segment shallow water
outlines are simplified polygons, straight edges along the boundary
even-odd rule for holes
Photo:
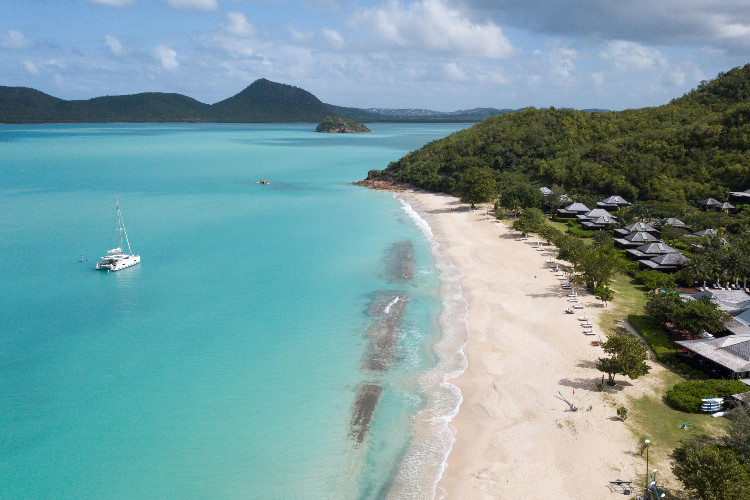
[[[0,126],[0,319],[0,443],[0,496],[7,498],[379,498],[386,495],[395,480],[418,498],[433,488],[446,448],[445,436],[418,432],[426,413],[433,420],[447,419],[457,396],[442,384],[445,351],[453,354],[457,346],[436,347],[446,323],[441,299],[440,262],[419,219],[390,194],[350,186],[352,182],[432,140],[450,134],[464,125],[373,124],[373,134],[314,134],[310,125],[109,124],[91,125]],[[381,293],[408,296],[387,370],[373,370],[364,365],[373,318],[370,307]],[[143,256],[141,265],[115,273],[93,271],[99,255],[116,245],[114,191],[118,193],[133,251]],[[380,385],[382,392],[362,444],[356,447],[350,433],[357,388],[362,384]],[[397,280],[392,269],[412,269],[414,275]],[[399,266],[388,258],[394,254],[414,260]],[[409,241],[412,252],[395,251]]]

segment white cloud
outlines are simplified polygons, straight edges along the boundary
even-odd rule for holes
[[[668,62],[665,56],[661,52],[656,49],[633,42],[621,40],[606,42],[604,50],[600,52],[600,56],[605,59],[613,61],[616,69],[620,71],[631,71],[640,72],[668,68]]]
[[[104,41],[107,46],[113,55],[118,56],[122,56],[126,54],[126,51],[119,39],[112,35],[108,34],[104,36]]]
[[[314,39],[315,36],[313,32],[309,31],[304,31],[296,29],[294,26],[290,25],[288,28],[292,41],[299,43],[307,43]]]
[[[552,73],[564,78],[570,78],[575,68],[574,62],[579,56],[576,50],[566,47],[558,47],[553,53],[551,57],[551,69]]]
[[[0,35],[0,47],[14,49],[23,49],[31,47],[33,45],[33,41],[20,32],[15,30],[10,30]]]
[[[217,10],[219,6],[217,0],[166,0],[169,5],[174,8],[186,10],[190,9],[201,10]]]
[[[481,24],[473,22],[461,12],[449,6],[442,0],[423,0],[405,6],[398,0],[390,0],[386,6],[365,10],[355,18],[355,23],[371,31],[376,35],[390,43],[403,48],[461,54],[495,58],[507,58],[515,54],[516,50],[497,25],[489,22]]]
[[[133,0],[87,0],[91,3],[93,3],[113,7],[121,7],[133,3]]]
[[[465,72],[455,62],[451,62],[443,65],[443,71],[444,75],[448,80],[455,81],[463,81],[467,80]]]
[[[177,54],[175,50],[172,49],[160,44],[152,48],[152,54],[154,58],[158,60],[161,64],[163,68],[170,71],[175,70],[179,67],[179,63],[176,58]]]
[[[719,38],[725,40],[729,43],[733,43],[745,47],[750,46],[750,23],[737,22],[737,19],[731,21],[725,16],[716,15],[711,18],[709,24],[712,26],[713,30]]]
[[[324,38],[335,47],[342,47],[344,44],[344,38],[341,33],[335,30],[324,28],[322,31]]]
[[[249,57],[254,54],[254,50],[249,40],[242,38],[232,37],[220,34],[213,36],[213,41],[220,47],[229,54],[234,57]]]
[[[26,60],[22,62],[22,63],[24,67],[29,74],[34,76],[39,75],[40,71],[38,67],[35,63],[31,61]]]
[[[235,11],[227,12],[228,23],[222,27],[228,32],[233,35],[243,37],[250,37],[256,35],[256,29],[247,19],[243,13]]]

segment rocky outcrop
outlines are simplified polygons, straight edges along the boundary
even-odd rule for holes
[[[371,132],[371,130],[364,125],[342,117],[335,116],[331,117],[328,117],[319,123],[315,132],[336,133],[352,133]]]

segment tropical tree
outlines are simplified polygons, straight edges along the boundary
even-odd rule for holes
[[[674,450],[672,457],[674,461],[673,468],[674,474],[684,485],[688,491],[701,500],[733,500],[743,498],[750,498],[750,472],[747,465],[741,462],[736,452],[731,448],[719,446],[714,443],[696,440],[692,440],[684,443]]]
[[[497,185],[493,171],[487,167],[471,167],[464,171],[459,180],[456,189],[461,199],[465,203],[470,203],[473,208],[476,203],[482,203],[494,199],[497,195]]]
[[[727,434],[724,440],[724,444],[734,450],[737,454],[740,460],[747,464],[750,463],[750,406],[743,404],[739,404],[731,411],[727,417],[731,423],[727,430]]]
[[[577,253],[572,260],[574,267],[575,276],[571,279],[576,283],[582,284],[591,290],[601,287],[607,287],[612,280],[617,269],[617,255],[613,248],[605,245],[591,245],[593,246],[579,248]]]
[[[724,312],[708,297],[701,297],[697,300],[691,300],[683,301],[681,306],[676,309],[672,314],[672,322],[676,328],[690,332],[694,337],[705,331],[711,333],[716,333],[725,329],[725,323],[731,319],[731,316]]]
[[[520,231],[531,232],[537,232],[546,225],[546,218],[543,212],[537,208],[528,208],[523,210],[522,214],[520,216],[513,224],[513,228]]]
[[[570,202],[565,193],[565,189],[561,186],[555,183],[550,189],[552,193],[546,197],[544,201],[546,206],[549,210],[551,214],[555,214],[558,208],[565,206],[566,204]]]
[[[678,293],[672,292],[660,293],[650,293],[644,306],[644,312],[653,318],[657,323],[662,324],[673,321],[676,311],[682,307],[684,302]]]
[[[720,263],[710,254],[703,252],[696,252],[691,259],[685,266],[682,271],[683,276],[687,277],[687,281],[716,280],[722,271]]]
[[[586,248],[581,238],[567,234],[562,234],[558,241],[554,242],[558,248],[558,258],[570,262],[576,262],[580,253]]]
[[[590,290],[593,295],[598,299],[604,302],[605,306],[614,299],[614,292],[609,286],[605,285],[600,285]]]
[[[513,180],[500,189],[500,201],[503,206],[516,212],[520,209],[529,208],[541,208],[544,202],[544,198],[540,190],[532,184],[518,180]]]
[[[614,333],[608,337],[607,341],[602,344],[602,347],[606,353],[611,354],[610,358],[600,358],[597,363],[597,369],[608,374],[608,385],[615,385],[615,375],[621,374],[630,378],[635,379],[648,373],[650,368],[645,362],[648,358],[648,351],[646,346],[636,337],[622,333]]]

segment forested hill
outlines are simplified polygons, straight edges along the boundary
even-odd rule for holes
[[[326,105],[308,92],[296,87],[260,79],[236,95],[213,105],[205,104],[184,95],[172,93],[144,93],[129,95],[99,97],[87,100],[62,100],[30,88],[12,87],[0,87],[0,123],[58,123],[81,122],[316,122],[331,114]]]
[[[264,79],[259,79],[244,90],[236,95],[211,106],[210,115],[211,121],[224,122],[318,122],[331,114],[327,106],[311,93],[299,88],[288,85],[280,84]]]
[[[509,111],[489,108],[450,112],[405,109],[401,110],[370,110],[342,107],[324,103],[311,93],[300,88],[263,79],[259,79],[236,95],[211,105],[202,103],[189,97],[174,93],[143,93],[128,95],[98,97],[87,100],[63,100],[30,88],[0,86],[0,123],[153,122],[233,122],[237,123],[290,122],[317,123],[329,116],[336,115],[359,121],[461,121],[476,122],[491,115]]]
[[[680,98],[659,107],[603,113],[590,113],[582,111],[532,108],[489,118],[474,126],[432,143],[389,165],[385,172],[372,172],[371,177],[386,177],[435,191],[454,193],[463,173],[470,167],[489,168],[501,187],[514,184],[559,185],[570,194],[593,195],[619,194],[629,200],[656,200],[692,203],[710,196],[724,200],[729,191],[750,189],[750,64],[722,74]]]

